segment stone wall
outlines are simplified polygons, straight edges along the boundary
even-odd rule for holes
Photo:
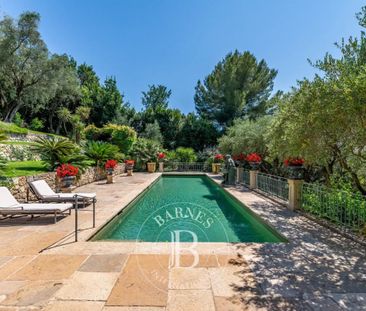
[[[7,161],[20,161],[37,160],[41,160],[40,156],[31,151],[30,145],[24,144],[0,144],[0,158],[4,159]]]
[[[50,172],[31,176],[24,176],[20,177],[12,178],[11,183],[12,185],[10,189],[15,198],[20,202],[32,201],[36,200],[35,196],[29,191],[27,180],[35,180],[44,179],[49,185],[53,190],[57,192],[60,187],[60,182],[56,176],[54,172]],[[99,168],[92,167],[85,169],[85,171],[76,182],[77,187],[87,184],[91,183],[98,180],[102,180],[106,178],[106,174],[104,170]],[[114,171],[114,175],[119,175],[125,173],[125,165],[120,163]]]
[[[36,160],[40,160],[40,156],[33,153],[30,149],[31,143],[35,141],[37,138],[44,137],[49,137],[48,135],[42,134],[28,134],[24,135],[18,134],[6,134],[7,138],[6,140],[15,143],[13,144],[0,144],[0,157],[8,161],[17,161]]]

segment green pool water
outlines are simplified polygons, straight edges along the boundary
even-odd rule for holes
[[[275,230],[264,223],[246,207],[234,198],[207,176],[162,176],[136,200],[132,203],[122,212],[113,219],[94,236],[92,240],[121,240],[153,242],[170,242],[178,240],[182,242],[282,242],[286,241]]]

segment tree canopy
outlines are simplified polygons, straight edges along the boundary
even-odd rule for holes
[[[236,51],[229,54],[221,61],[217,64],[212,72],[202,82],[198,81],[194,98],[198,114],[203,118],[213,121],[221,128],[225,128],[233,123],[234,119],[246,116],[255,117],[265,113],[266,103],[270,95],[273,88],[273,81],[277,74],[276,70],[270,69],[264,60],[257,61],[254,55],[247,51],[243,53]]]

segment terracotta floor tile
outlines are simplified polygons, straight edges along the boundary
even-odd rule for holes
[[[54,232],[40,233],[36,233],[30,234],[23,238],[17,240],[6,247],[0,248],[0,256],[28,255],[33,255],[37,254],[42,250],[63,238],[67,234],[64,232]]]
[[[7,295],[15,292],[22,287],[26,285],[27,281],[0,281],[0,295]]]
[[[238,288],[242,288],[243,284],[243,281],[238,268],[236,267],[223,267],[221,268],[208,268],[209,274],[210,276],[212,289],[215,296],[230,297],[234,295],[238,292]],[[252,275],[248,275],[248,280],[245,281],[250,282],[249,277]]]
[[[107,300],[108,297],[118,277],[119,273],[81,272],[77,271],[67,283],[61,289],[56,295],[56,299],[69,300]]]
[[[61,287],[62,283],[51,281],[32,281],[34,282],[29,282],[19,290],[8,296],[5,300],[1,302],[1,305],[16,306],[31,306],[33,307],[46,305],[48,300],[54,295],[57,290]]]
[[[225,266],[229,265],[230,259],[231,261],[232,256],[225,255],[221,255],[212,254],[208,255],[199,255],[199,261],[196,267],[216,267]],[[194,262],[194,257],[191,255],[181,255],[180,264],[181,267],[190,267]]]
[[[2,266],[13,258],[12,256],[4,256],[0,257],[0,269],[1,267]]]
[[[164,307],[109,307],[107,306],[103,308],[103,311],[164,311],[167,309]]]
[[[104,303],[105,302],[87,301],[54,301],[48,305],[44,310],[47,311],[100,311],[103,309]]]
[[[78,269],[78,268],[86,258],[86,256],[78,255],[40,255],[8,279],[15,280],[59,280],[64,279],[70,277],[73,272]]]
[[[169,290],[168,297],[167,311],[215,311],[215,307],[213,298],[211,290]]]
[[[168,279],[168,272],[169,256],[165,255],[130,255],[125,267],[118,280],[109,297],[106,305],[111,306],[165,306],[167,301]]]
[[[105,255],[91,255],[83,264],[77,271],[90,272],[121,272],[122,268],[126,261],[128,255],[124,254],[109,254]]]
[[[207,268],[171,268],[169,275],[169,289],[210,289],[211,285],[210,283],[210,279]]]
[[[5,263],[0,269],[0,280],[4,280],[21,269],[35,258],[35,256],[19,256],[15,257],[12,257],[12,259]]]
[[[229,297],[214,297],[215,304],[216,308],[216,311],[242,311],[247,310],[247,311],[251,310],[253,311],[258,309],[250,309],[250,307],[249,306],[245,307],[243,304],[242,305],[239,299],[238,300],[227,298]]]

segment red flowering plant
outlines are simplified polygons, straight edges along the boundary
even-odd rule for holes
[[[238,154],[232,156],[234,157],[232,157],[234,161],[243,162],[246,158],[246,156],[242,153]]]
[[[214,163],[223,163],[224,161],[224,156],[221,154],[216,154],[214,157]]]
[[[134,160],[125,160],[125,164],[127,169],[133,169],[135,162]]]
[[[254,163],[259,164],[262,160],[261,156],[258,154],[256,153],[252,153],[248,155],[244,159],[250,163]]]
[[[118,163],[116,160],[110,159],[111,160],[107,160],[105,164],[105,169],[110,170],[108,169],[114,170]]]
[[[291,166],[295,166],[298,167],[303,166],[304,162],[304,159],[297,157],[291,157],[284,160],[284,165],[287,167]]]
[[[70,164],[61,164],[56,170],[56,175],[60,178],[68,177],[71,176],[75,176],[78,174],[79,170],[78,168]]]
[[[157,158],[159,162],[163,162],[164,161],[166,157],[165,153],[161,152],[160,152],[157,154]]]
[[[105,168],[110,176],[111,175],[112,175],[114,170],[118,163],[116,160],[110,159],[111,160],[107,160],[105,164]]]

